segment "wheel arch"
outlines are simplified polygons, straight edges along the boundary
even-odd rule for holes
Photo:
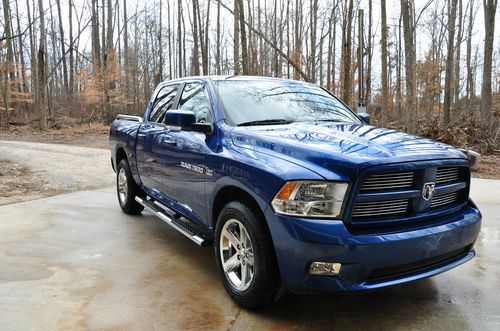
[[[214,199],[212,207],[212,211],[211,220],[214,229],[219,215],[223,207],[228,203],[232,201],[238,201],[242,202],[246,204],[257,212],[259,217],[261,217],[265,220],[264,212],[260,205],[257,201],[250,193],[243,189],[239,187],[232,185],[228,185],[219,189]]]
[[[115,170],[122,159],[126,159],[128,163],[128,159],[127,154],[125,150],[122,146],[118,146],[116,150],[115,157]]]

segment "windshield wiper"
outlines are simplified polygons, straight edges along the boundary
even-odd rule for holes
[[[237,124],[237,126],[245,126],[264,125],[270,125],[289,124],[295,122],[291,120],[281,119],[268,119],[266,120],[260,120],[244,122]]]

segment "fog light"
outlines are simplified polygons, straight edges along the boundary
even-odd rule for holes
[[[312,262],[310,266],[310,274],[319,275],[338,275],[340,271],[341,267],[341,263],[320,262]]]

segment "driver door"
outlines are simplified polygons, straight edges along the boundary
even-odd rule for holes
[[[171,144],[163,146],[165,159],[162,163],[164,166],[164,186],[170,187],[171,197],[176,201],[181,212],[200,222],[204,223],[207,218],[207,211],[205,195],[206,155],[210,152],[207,143],[207,137],[204,133],[189,131],[169,131],[165,133],[165,137]],[[199,81],[195,81],[185,83],[180,97],[178,102],[177,109],[184,110],[191,110],[195,115],[197,123],[210,123],[213,118],[207,91],[203,83]]]

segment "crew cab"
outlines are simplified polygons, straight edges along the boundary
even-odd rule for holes
[[[111,163],[116,173],[118,202],[124,213],[135,214],[147,209],[199,246],[213,246],[216,261],[223,285],[230,296],[243,307],[256,308],[270,304],[283,289],[295,291],[362,291],[382,288],[435,275],[456,267],[472,259],[475,254],[473,246],[480,230],[481,213],[469,197],[470,167],[465,152],[438,142],[389,129],[371,126],[367,114],[358,115],[328,91],[317,85],[285,79],[239,76],[220,77],[211,76],[185,78],[163,82],[155,89],[143,117],[119,115],[110,128]]]

